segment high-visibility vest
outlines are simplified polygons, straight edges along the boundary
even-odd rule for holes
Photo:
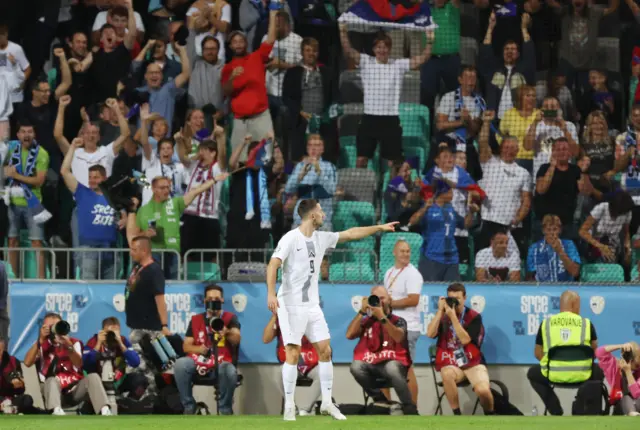
[[[591,377],[593,360],[589,359],[574,361],[567,361],[555,359],[548,362],[548,351],[555,347],[585,345],[591,347],[591,323],[589,319],[570,312],[562,312],[544,320],[541,327],[542,333],[544,355],[540,362],[542,374],[552,382],[559,383],[577,383],[585,381]]]

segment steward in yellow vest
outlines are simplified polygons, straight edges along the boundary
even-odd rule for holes
[[[542,374],[554,383],[577,383],[585,381],[591,377],[592,367],[592,360],[572,360],[567,358],[548,361],[548,353],[550,349],[556,347],[585,345],[591,348],[591,323],[589,319],[570,312],[562,312],[544,320],[541,325],[544,355],[540,362]]]

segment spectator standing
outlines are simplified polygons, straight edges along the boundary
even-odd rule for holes
[[[128,31],[129,14],[133,12],[133,17],[135,21],[136,35],[137,42],[143,42],[145,34],[145,28],[143,20],[140,14],[127,7],[133,2],[125,0],[111,0],[109,5],[109,9],[101,11],[97,14],[93,23],[91,36],[93,45],[99,45],[101,41],[101,30],[105,24],[112,25],[116,31],[117,36],[121,41]]]
[[[230,99],[231,110],[234,116],[231,144],[233,150],[238,147],[244,145],[244,140],[247,135],[261,137],[273,132],[273,124],[268,108],[268,101],[265,80],[265,64],[269,61],[269,57],[276,39],[276,19],[277,11],[282,7],[282,3],[271,1],[272,9],[269,13],[269,26],[267,38],[254,53],[248,54],[248,47],[249,41],[244,33],[237,31],[232,32],[229,37],[229,45],[234,58],[224,66],[221,81],[224,95]],[[247,154],[244,150],[240,155],[239,161],[244,162],[247,158]],[[267,155],[271,158],[271,152]]]
[[[176,100],[184,95],[185,91],[183,88],[187,83],[190,77],[191,69],[190,63],[187,54],[186,48],[176,44],[176,48],[181,58],[182,69],[181,73],[163,85],[163,69],[156,63],[152,63],[147,65],[145,76],[145,86],[135,89],[139,92],[144,92],[149,93],[149,107],[151,112],[158,113],[167,120],[170,134],[171,132],[171,124],[174,115]]]
[[[127,1],[128,13],[128,18],[127,31],[121,43],[118,39],[115,26],[107,23],[100,28],[100,45],[93,48],[93,60],[90,71],[92,82],[91,86],[94,92],[94,96],[93,101],[99,103],[109,98],[117,96],[117,88],[118,82],[124,80],[128,73],[131,61],[131,52],[135,44],[137,33],[136,24],[132,6],[130,1]]]
[[[219,61],[224,64],[225,60],[225,46],[226,36],[231,28],[232,16],[232,8],[230,4],[222,0],[198,0],[191,6],[186,15],[188,28],[194,30],[197,35],[195,39],[196,54],[200,56],[204,55],[202,44],[205,38],[211,37],[215,38],[218,42],[219,49],[217,53]]]
[[[542,230],[545,237],[530,246],[527,255],[527,280],[534,280],[538,282],[572,282],[579,278],[581,260],[577,248],[572,240],[565,239],[561,239],[562,225],[560,218],[556,215],[545,215],[542,220]]]
[[[475,93],[475,89],[477,84],[477,72],[473,66],[464,66],[462,69],[458,78],[459,85],[458,89],[447,93],[442,97],[436,112],[436,128],[438,132],[452,135],[450,136],[465,143],[472,141],[481,128],[481,116],[486,107],[486,104],[480,95]]]
[[[418,411],[407,382],[407,375],[412,364],[407,337],[407,322],[402,318],[392,313],[391,298],[384,286],[376,286],[371,289],[371,295],[377,297],[379,302],[377,306],[371,306],[368,302],[368,297],[362,297],[361,309],[348,326],[346,336],[348,340],[359,339],[354,351],[354,359],[350,368],[351,373],[367,394],[377,402],[384,402],[389,400],[376,385],[376,380],[381,377],[393,387],[400,401],[404,415],[418,415]]]
[[[536,96],[534,88],[523,83],[516,92],[516,99],[514,107],[506,111],[500,123],[500,135],[496,135],[496,141],[501,142],[504,136],[509,136],[513,137],[517,140],[518,148],[518,152],[516,156],[516,163],[527,170],[530,175],[532,173],[534,152],[525,148],[525,140],[528,131],[540,112],[535,108],[536,104]]]
[[[10,67],[0,69],[0,141],[6,141],[10,136],[10,118],[14,111],[12,100],[12,93],[21,87],[24,80],[24,74],[13,56],[6,56]]]
[[[396,242],[393,252],[395,261],[394,266],[387,270],[384,277],[384,285],[390,300],[389,304],[395,315],[405,320],[406,324],[406,335],[408,352],[413,363],[416,358],[416,345],[421,334],[419,306],[423,282],[422,274],[410,263],[412,250],[408,242],[401,239]],[[417,405],[418,395],[418,385],[412,364],[408,369],[407,377],[413,403]]]
[[[167,45],[166,41],[159,39],[150,39],[136,57],[131,63],[131,73],[138,83],[141,70],[146,69],[151,64],[155,64],[159,66],[162,72],[163,77],[162,81],[162,85],[176,78],[182,71],[182,67],[180,63],[166,56]]]
[[[629,117],[629,123],[626,131],[616,137],[616,170],[624,171],[621,180],[621,185],[630,192],[637,196],[640,185],[640,170],[638,161],[639,157],[640,140],[638,138],[640,135],[640,105],[634,105],[631,109]]]
[[[548,4],[561,18],[561,32],[562,36],[559,45],[559,61],[562,67],[569,71],[567,75],[567,85],[571,90],[574,86],[580,91],[587,86],[588,72],[595,64],[598,34],[600,23],[603,17],[617,11],[619,4],[619,0],[610,0],[607,8],[603,10],[596,7],[584,0],[572,0],[570,4],[563,4],[556,0],[551,0]]]
[[[6,262],[0,262],[0,339],[9,340],[9,313],[8,304],[9,286]]]
[[[522,226],[522,222],[528,215],[531,207],[532,193],[532,181],[531,176],[526,169],[517,164],[516,158],[519,151],[518,142],[514,136],[504,135],[499,150],[499,156],[493,155],[489,143],[490,124],[495,114],[491,111],[486,111],[483,116],[483,126],[480,133],[479,142],[480,159],[483,173],[483,177],[479,182],[480,187],[486,192],[487,198],[483,200],[481,213],[482,221],[482,229],[477,238],[476,246],[480,249],[487,248],[492,237],[499,231],[510,231],[520,248],[524,250],[524,245],[528,236]]]
[[[282,2],[275,0],[270,0],[262,2],[256,2],[249,0],[241,0],[238,13],[239,21],[239,26],[242,32],[246,35],[247,47],[247,52],[252,52],[258,49],[264,34],[268,34],[271,23],[271,13],[275,10],[282,10],[288,13],[289,17],[295,16],[291,12],[288,2]],[[291,26],[293,30],[293,21],[291,21]],[[232,32],[229,40],[231,39]]]
[[[458,268],[459,256],[455,238],[455,227],[468,228],[472,223],[474,214],[470,210],[464,219],[455,212],[451,204],[453,197],[453,191],[449,185],[442,181],[437,181],[435,196],[423,204],[422,208],[411,217],[410,226],[419,223],[424,241],[421,250],[419,270],[425,281],[455,281],[460,279],[460,274]]]
[[[522,48],[523,54],[521,58],[518,45],[515,41],[509,40],[504,43],[502,62],[493,55],[492,37],[496,24],[496,15],[493,11],[490,16],[488,29],[481,47],[478,65],[480,72],[488,83],[486,91],[488,109],[496,110],[498,119],[503,119],[506,112],[515,106],[515,92],[521,85],[532,84],[535,80],[536,62],[534,46],[528,31],[531,19],[528,13],[522,14],[521,27],[523,42]]]
[[[552,97],[547,97],[544,101],[540,110],[536,112],[535,120],[531,124],[526,133],[524,140],[524,148],[525,150],[534,152],[533,170],[532,174],[535,178],[542,164],[549,163],[554,142],[558,139],[564,139],[569,145],[569,151],[570,158],[577,156],[579,151],[577,130],[573,123],[565,121],[562,114],[558,100]]]
[[[598,339],[594,325],[589,319],[580,315],[580,296],[575,292],[567,290],[560,296],[560,313],[547,317],[540,325],[536,338],[534,353],[536,359],[540,360],[540,364],[535,365],[530,368],[527,375],[532,387],[540,397],[551,415],[563,415],[563,410],[552,386],[553,382],[578,384],[589,380],[600,381],[604,379],[603,372],[592,359],[584,360],[572,360],[570,356],[559,355],[555,360],[549,360],[548,355],[550,349],[575,346],[587,346],[597,350]]]
[[[76,31],[69,35],[66,48],[68,61],[72,77],[70,86],[67,93],[72,98],[72,103],[66,111],[65,123],[67,126],[65,136],[69,141],[77,136],[82,125],[83,120],[81,114],[81,110],[85,107],[90,106],[93,101],[93,92],[91,75],[89,72],[93,59],[93,55],[88,48],[88,39],[85,33],[81,31]],[[52,81],[57,82],[62,76],[62,69],[63,63],[60,60],[49,73],[50,85]]]
[[[227,107],[224,103],[224,96],[221,84],[221,78],[224,65],[224,59],[219,58],[219,53],[222,45],[219,40],[214,37],[209,35],[202,39],[201,46],[202,51],[200,55],[197,54],[196,33],[191,29],[186,44],[188,57],[191,63],[191,76],[188,88],[188,106],[192,108],[201,109],[206,105],[212,104],[216,109],[216,114],[219,118],[226,113]]]
[[[535,213],[538,223],[546,214],[554,214],[559,216],[564,227],[563,237],[570,239],[577,239],[577,229],[573,223],[579,192],[589,196],[592,188],[588,175],[577,166],[569,163],[570,156],[570,146],[567,138],[559,137],[553,143],[550,163],[543,164],[537,172],[536,181],[536,193],[534,201]],[[534,240],[540,236],[540,229],[539,224],[534,227]]]
[[[402,145],[398,144],[402,141],[402,129],[399,116],[400,91],[405,72],[416,69],[429,60],[434,39],[433,31],[428,32],[426,47],[421,54],[409,59],[390,60],[391,38],[385,34],[378,35],[373,43],[374,57],[358,52],[351,46],[347,33],[347,28],[345,24],[340,24],[340,38],[345,55],[354,61],[355,65],[360,66],[360,73],[364,88],[364,114],[358,127],[357,144],[357,167],[366,168],[369,159],[373,158],[377,144],[380,143],[380,154],[382,158],[391,162],[403,159]]]
[[[125,218],[118,222],[115,210],[109,204],[99,185],[107,179],[106,170],[102,165],[91,166],[88,170],[88,187],[79,183],[71,169],[76,149],[81,148],[84,143],[81,138],[76,138],[69,147],[61,168],[61,174],[67,187],[74,197],[76,204],[76,208],[78,228],[78,245],[83,248],[115,248],[116,246],[118,228],[124,228]],[[116,266],[117,256],[109,252],[81,252],[80,279],[91,280],[97,279],[116,280]]]
[[[7,164],[4,168],[4,176],[7,180],[7,189],[5,193],[5,203],[8,207],[8,215],[9,225],[8,242],[9,248],[18,248],[20,244],[20,230],[23,225],[27,227],[31,248],[43,248],[44,232],[43,224],[51,218],[51,214],[42,207],[42,188],[44,184],[49,166],[49,156],[47,151],[38,144],[33,124],[23,123],[18,126],[18,142],[10,147]],[[46,259],[44,253],[40,252],[37,255],[37,271],[39,279],[45,279],[45,263]],[[23,273],[18,271],[18,264],[19,256],[17,251],[11,251],[9,257],[14,273]]]
[[[506,282],[504,281],[516,282],[520,282],[520,254],[516,246],[510,247],[510,235],[505,231],[503,232],[496,232],[491,239],[490,247],[482,249],[477,253],[475,260],[475,278],[476,282]]]
[[[320,117],[328,111],[333,101],[337,99],[337,89],[330,68],[324,65],[318,64],[319,42],[312,38],[303,38],[301,45],[302,62],[287,70],[284,76],[282,87],[282,101],[289,111],[290,117],[288,123],[290,128],[287,134],[287,147],[285,151],[293,161],[297,161],[304,157],[304,150],[310,122],[314,117]],[[335,145],[335,123],[321,121],[319,133],[328,143],[326,148],[327,158],[333,162],[336,157]]]
[[[537,105],[541,106],[547,97],[554,97],[559,101],[564,121],[573,121],[577,119],[578,115],[574,100],[572,93],[566,85],[567,81],[566,76],[566,72],[559,68],[550,71],[547,80],[543,81],[538,81],[536,85],[536,95]]]
[[[444,391],[454,415],[461,415],[458,397],[458,384],[466,380],[470,383],[474,391],[478,397],[486,415],[494,415],[494,399],[491,392],[488,372],[481,349],[485,334],[485,330],[482,321],[482,316],[474,310],[465,306],[466,296],[466,288],[461,283],[453,283],[447,287],[447,298],[441,296],[438,302],[438,311],[427,327],[427,336],[436,340],[436,370],[441,372]]]
[[[618,172],[623,170],[625,166],[616,165],[615,159],[616,151],[616,147],[615,140],[609,135],[607,122],[603,112],[595,111],[589,114],[586,119],[583,136],[580,146],[582,153],[590,158],[590,166],[588,170],[590,181],[600,193],[605,193],[612,188],[611,180]]]
[[[630,195],[623,191],[618,191],[606,201],[596,205],[580,228],[580,237],[590,246],[587,255],[589,262],[621,263],[627,267],[631,262],[631,238],[629,226],[632,218],[632,210],[635,205]]]
[[[15,105],[22,102],[24,98],[23,94],[24,84],[29,78],[31,74],[31,69],[30,64],[21,46],[9,40],[9,27],[5,24],[0,24],[0,70],[9,71],[13,68],[14,61],[18,66],[24,75],[24,80],[22,84],[11,92],[11,102]],[[15,60],[13,61],[10,60],[10,55]]]
[[[326,220],[323,225],[322,230],[331,231],[331,223],[333,212],[333,198],[336,191],[337,181],[337,176],[336,167],[330,162],[323,160],[322,156],[324,152],[324,142],[321,136],[317,134],[310,134],[307,139],[307,152],[308,156],[298,163],[291,174],[288,178],[284,192],[296,199],[297,203],[294,209],[294,217],[293,228],[297,227],[300,223],[301,219],[298,213],[298,205],[303,199],[312,198],[317,200],[326,215]]]
[[[621,94],[609,87],[607,80],[607,72],[602,69],[593,69],[589,71],[589,85],[584,92],[578,103],[580,110],[582,121],[592,112],[599,111],[603,113],[608,123],[609,128],[617,130],[622,130],[623,114],[623,106]]]
[[[399,222],[399,230],[409,230],[407,226],[411,217],[421,206],[420,189],[421,181],[418,177],[414,182],[411,178],[411,165],[406,161],[401,164],[397,162],[392,166],[390,180],[384,193],[384,200],[387,217],[386,222]]]

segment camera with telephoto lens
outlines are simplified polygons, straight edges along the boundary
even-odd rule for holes
[[[18,370],[14,370],[7,375],[7,379],[8,381],[12,381],[16,379],[23,380],[23,374]]]
[[[445,300],[448,306],[452,308],[456,308],[458,306],[459,302],[457,298],[453,297],[446,297]]]
[[[372,307],[379,307],[381,302],[379,297],[375,295],[372,295],[368,297],[367,301],[369,306]]]
[[[209,325],[211,329],[215,332],[219,332],[223,330],[224,328],[224,323],[222,319],[220,318],[213,318],[209,321]]]
[[[69,323],[63,320],[61,320],[56,323],[51,325],[50,328],[50,332],[49,336],[50,340],[54,340],[56,335],[63,336],[67,336],[70,332],[70,327]]]
[[[622,357],[627,363],[631,363],[634,357],[633,356],[633,351],[626,351],[622,352]]]
[[[109,349],[113,349],[118,346],[118,338],[115,332],[109,330],[106,334],[106,343]]]

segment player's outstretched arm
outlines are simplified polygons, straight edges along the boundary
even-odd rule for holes
[[[359,240],[370,236],[375,234],[379,232],[395,232],[395,226],[400,222],[392,222],[390,223],[373,226],[363,227],[355,227],[339,233],[339,237],[338,241],[339,243]]]
[[[267,275],[266,277],[268,293],[268,307],[270,311],[275,313],[278,307],[278,303],[276,293],[276,289],[277,273],[282,264],[282,260],[278,258],[271,258],[267,268]]]

